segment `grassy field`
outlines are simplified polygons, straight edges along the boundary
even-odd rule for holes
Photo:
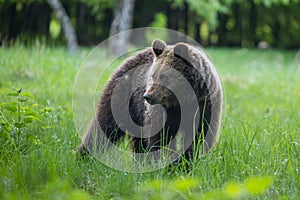
[[[84,162],[75,162],[73,152],[80,141],[81,133],[75,131],[72,115],[72,94],[76,73],[89,50],[83,49],[79,54],[71,55],[61,48],[49,48],[37,45],[30,48],[19,45],[9,48],[0,48],[0,199],[227,199],[300,199],[300,193],[300,57],[300,53],[295,51],[232,49],[206,49],[218,67],[225,91],[225,111],[218,145],[206,156],[192,163],[189,172],[184,171],[182,166],[175,166],[148,173],[136,174],[126,173],[109,168],[92,159]]]

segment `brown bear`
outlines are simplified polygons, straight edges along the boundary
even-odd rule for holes
[[[152,44],[152,48],[147,48],[139,52],[123,62],[113,75],[103,91],[98,107],[95,119],[92,123],[82,139],[82,143],[77,150],[78,155],[85,152],[92,153],[103,151],[103,140],[108,141],[113,144],[117,142],[126,135],[130,136],[134,152],[150,152],[157,151],[163,147],[167,147],[174,151],[180,150],[180,155],[192,155],[196,150],[202,152],[208,152],[215,143],[218,138],[222,111],[222,100],[223,96],[221,82],[214,66],[201,48],[197,48],[185,43],[178,43],[174,45],[167,45],[164,41],[156,40]],[[178,145],[179,140],[182,141],[180,148]]]

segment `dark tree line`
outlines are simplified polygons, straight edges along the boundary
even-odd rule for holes
[[[155,26],[165,27],[182,32],[192,37],[204,45],[251,47],[257,46],[259,42],[265,41],[273,47],[288,48],[300,48],[300,2],[297,0],[279,1],[281,0],[217,0],[213,1],[179,0],[136,0],[133,7],[132,28],[140,27]],[[46,0],[0,0],[0,39],[1,43],[9,43],[18,40],[25,42],[30,41],[37,37],[45,39],[48,43],[56,43],[61,44],[65,42],[65,38],[62,28],[58,26],[59,20],[49,5]],[[113,22],[115,9],[118,1],[100,0],[61,0],[62,4],[66,11],[75,30],[80,45],[94,45],[108,38]],[[57,35],[53,34],[55,27],[59,30]]]

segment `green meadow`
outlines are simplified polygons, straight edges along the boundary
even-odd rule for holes
[[[76,131],[73,120],[72,97],[76,74],[90,49],[82,49],[76,54],[69,54],[64,48],[53,48],[38,44],[28,47],[18,44],[11,47],[0,47],[0,199],[196,199],[300,199],[300,52],[292,50],[215,48],[206,48],[207,52],[216,65],[223,83],[225,95],[224,112],[221,129],[221,133],[217,146],[208,154],[190,163],[179,164],[148,173],[128,173],[109,168],[92,157],[83,161],[74,161],[74,151],[80,143],[82,133]]]

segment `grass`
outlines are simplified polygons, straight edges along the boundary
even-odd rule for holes
[[[48,48],[39,44],[30,48],[19,45],[9,48],[0,48],[0,123],[0,199],[150,199],[299,199],[300,195],[300,133],[300,53],[295,51],[211,48],[207,51],[218,67],[222,79],[226,97],[226,110],[223,120],[221,134],[218,144],[209,154],[193,163],[187,173],[180,165],[166,168],[153,172],[140,174],[123,172],[112,169],[92,159],[85,162],[74,162],[73,151],[80,142],[81,133],[76,132],[72,116],[72,96],[74,80],[81,63],[89,51],[84,49],[78,55],[71,55],[61,48]],[[18,128],[24,118],[31,118],[22,125]]]

